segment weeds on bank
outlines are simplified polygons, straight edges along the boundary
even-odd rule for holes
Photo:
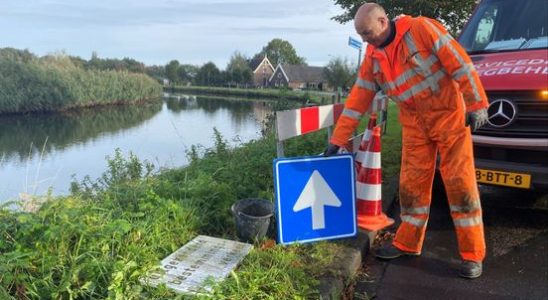
[[[157,265],[159,261],[199,234],[235,238],[233,222],[228,207],[239,198],[254,196],[271,198],[272,185],[270,167],[273,147],[263,140],[250,142],[253,146],[236,150],[230,149],[217,132],[215,148],[205,150],[201,159],[195,158],[186,169],[167,170],[151,176],[152,166],[130,154],[129,158],[124,158],[118,149],[108,161],[109,169],[102,177],[95,181],[88,179],[72,185],[73,195],[51,199],[34,214],[4,209],[0,211],[0,299],[141,299],[172,299],[177,296],[164,288],[152,289],[141,285],[139,278]],[[309,255],[320,251],[314,246],[275,247],[263,249],[259,246],[246,259],[238,270],[214,290],[214,297],[219,299],[304,298],[314,295],[316,282],[313,278],[314,267],[322,266],[316,263],[310,264]]]

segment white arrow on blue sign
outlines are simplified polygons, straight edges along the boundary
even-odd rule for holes
[[[354,160],[352,154],[343,154],[329,157],[319,157],[285,158],[274,160],[274,176],[276,192],[278,239],[281,244],[289,244],[297,242],[303,243],[324,240],[351,237],[357,235],[355,200]]]
[[[355,39],[349,36],[348,45],[356,49],[362,49],[363,43],[359,40]]]

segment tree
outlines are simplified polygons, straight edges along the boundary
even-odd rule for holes
[[[275,38],[268,43],[261,51],[254,56],[254,60],[258,57],[262,58],[266,54],[271,63],[275,66],[279,64],[306,65],[306,59],[298,56],[294,47],[287,41],[277,38]]]
[[[194,82],[197,74],[200,68],[200,67],[194,65],[188,64],[182,64],[181,66],[180,64],[178,71],[180,80],[185,83],[190,83]]]
[[[30,52],[26,49],[25,50],[21,50],[13,48],[0,48],[0,59],[5,59],[28,63],[32,60],[36,59],[36,56]]]
[[[232,55],[232,56],[227,66],[226,71],[225,77],[228,84],[236,84],[236,85],[249,83],[252,79],[252,71],[249,65],[248,60],[246,57],[237,51]]]
[[[125,57],[121,62],[122,68],[130,72],[137,73],[145,73],[145,66],[143,63],[131,58]]]
[[[172,60],[167,64],[165,68],[166,74],[167,79],[173,84],[179,82],[179,75],[178,71],[179,67],[180,64],[179,64],[178,60]]]
[[[213,62],[209,62],[205,64],[199,69],[199,70],[196,76],[196,83],[200,85],[204,85],[208,86],[217,85],[221,83],[221,72]]]
[[[126,57],[121,60],[114,58],[115,59],[107,58],[103,59],[99,57],[96,51],[93,51],[91,59],[87,62],[74,60],[73,61],[79,64],[85,62],[83,65],[86,69],[108,70],[125,71],[136,73],[145,73],[146,69],[144,63],[138,61],[134,59]]]
[[[145,73],[149,76],[161,82],[163,78],[166,78],[166,73],[165,66],[153,65],[151,66],[146,66],[145,69]]]
[[[436,19],[445,25],[449,32],[455,35],[460,31],[462,27],[469,18],[477,0],[463,0],[459,1],[451,0],[378,0],[370,2],[376,2],[383,6],[387,12],[390,19],[401,14],[416,16],[420,15]],[[345,12],[332,18],[332,19],[341,23],[345,23],[352,20],[357,10],[365,1],[359,0],[334,0],[335,4],[340,6]]]
[[[335,88],[341,87],[341,88],[345,89],[351,86],[356,76],[355,67],[348,63],[347,59],[338,57],[332,59],[327,65],[324,70],[324,74],[326,78],[329,85]]]
[[[76,67],[84,69],[86,66],[88,62],[84,59],[80,57],[76,56],[68,56],[69,58]]]

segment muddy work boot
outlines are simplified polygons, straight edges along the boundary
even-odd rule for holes
[[[390,244],[384,246],[376,250],[376,254],[374,255],[378,258],[385,259],[392,259],[397,258],[401,256],[418,256],[422,253],[418,252],[409,252],[401,250],[390,243]]]
[[[466,278],[472,279],[480,277],[482,273],[482,263],[480,262],[468,261],[463,261],[460,267],[460,271],[459,276]]]

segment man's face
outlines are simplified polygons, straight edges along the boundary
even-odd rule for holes
[[[364,42],[371,44],[376,47],[380,46],[384,41],[386,37],[384,33],[387,29],[387,20],[381,17],[376,18],[374,17],[367,17],[362,19],[355,22],[355,27],[356,31],[362,38]]]

